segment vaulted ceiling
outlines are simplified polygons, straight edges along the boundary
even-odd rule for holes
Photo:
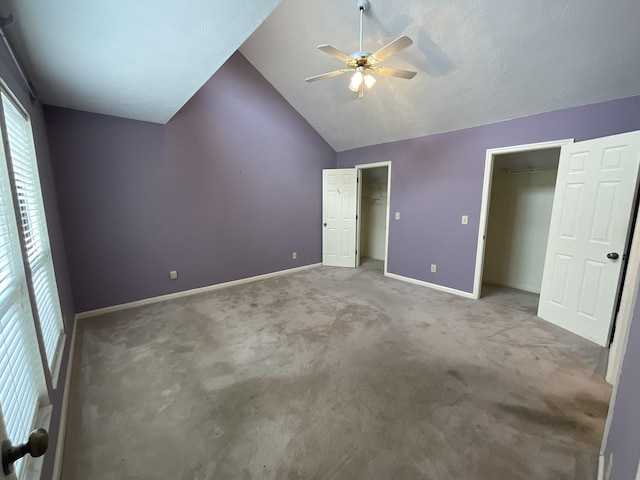
[[[45,104],[160,123],[166,123],[240,46],[276,7],[280,0],[118,0],[97,1],[77,0],[55,1],[41,0],[6,0],[0,3],[0,16],[13,16],[15,22],[4,30]]]
[[[413,39],[415,44],[384,62],[385,66],[416,70],[419,74],[412,80],[382,77],[361,101],[348,88],[348,75],[307,84],[304,78],[343,67],[339,61],[314,47],[327,43],[349,54],[358,50],[359,13],[354,0],[198,0],[184,3],[176,0],[91,2],[72,0],[62,3],[37,0],[5,0],[0,15],[14,14],[14,25],[5,29],[45,103],[77,109],[163,123],[169,119],[237,48],[337,151],[469,127],[542,112],[640,94],[640,5],[637,0],[573,0],[532,2],[492,0],[373,0],[364,20],[364,49],[372,52],[404,33]]]
[[[477,0],[371,0],[371,7],[364,21],[364,48],[371,53],[403,33],[414,40],[414,45],[385,61],[382,65],[416,70],[418,74],[413,80],[379,77],[375,86],[360,100],[348,89],[349,77],[336,77],[308,85],[303,78],[341,68],[341,62],[314,47],[327,43],[349,54],[358,50],[359,15],[355,0],[284,0],[240,49],[244,55],[337,151],[480,125],[542,112],[640,94],[640,3],[636,0],[618,0],[611,2],[596,0],[527,1]]]

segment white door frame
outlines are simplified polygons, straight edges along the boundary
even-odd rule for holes
[[[364,169],[377,168],[386,166],[388,171],[387,186],[387,199],[385,233],[385,245],[384,268],[384,275],[388,275],[388,257],[389,235],[390,207],[391,179],[391,173],[392,161],[383,161],[379,162],[356,165],[355,167],[358,171],[358,178],[361,178],[360,172]],[[361,237],[359,233],[361,228],[361,222],[360,205],[362,201],[361,194],[361,185],[358,189],[359,194],[358,199],[358,208],[357,233],[358,244],[357,242],[358,253],[357,258],[359,258],[361,247],[360,245]],[[358,259],[357,264],[359,264]]]
[[[612,414],[615,408],[622,365],[622,361],[626,352],[631,324],[630,320],[638,300],[640,289],[636,289],[637,271],[633,266],[629,268],[631,261],[626,265],[627,273],[622,289],[623,300],[615,319],[616,329],[613,340],[610,345],[609,358],[606,375],[607,382],[613,385],[613,389],[601,445],[599,459],[599,471],[604,469],[605,461],[609,465],[613,459],[605,459],[604,455],[606,450],[612,419]],[[628,259],[634,258],[637,265],[637,259],[640,254],[636,240],[640,237],[634,233],[634,239]],[[636,218],[636,229],[640,224],[640,210]],[[637,470],[640,474],[640,462]],[[604,480],[604,475],[597,478]]]
[[[475,272],[472,298],[476,299],[480,298],[484,265],[484,261],[489,208],[494,162],[494,157],[501,154],[525,152],[554,148],[558,148],[574,142],[574,139],[563,139],[552,141],[496,148],[486,150],[486,155],[481,206],[478,236]]]
[[[639,274],[640,266],[640,209],[639,209],[634,220],[635,224],[635,228],[629,251],[625,267],[625,273],[624,282],[620,288],[620,302],[619,309],[615,318],[615,331],[609,346],[609,356],[607,370],[605,380],[612,385],[617,385],[624,355],[629,328],[635,300],[635,290]]]

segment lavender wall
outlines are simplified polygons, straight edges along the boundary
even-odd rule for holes
[[[0,77],[28,111],[32,124],[42,190],[53,259],[64,321],[67,334],[57,385],[52,385],[50,375],[46,374],[47,386],[53,409],[51,422],[49,428],[50,439],[49,448],[44,458],[42,480],[51,479],[57,444],[64,383],[65,385],[70,343],[75,311],[67,266],[67,261],[59,215],[46,132],[41,104],[37,102],[32,104],[27,90],[4,44],[0,42]],[[46,362],[44,355],[44,349],[41,345],[42,362]],[[21,442],[27,439],[12,439]]]
[[[166,293],[169,282],[163,282],[168,276],[170,258],[167,253],[167,244],[172,233],[172,219],[168,212],[173,190],[167,174],[164,144],[165,126],[51,107],[45,107],[46,118],[59,195],[60,208],[67,246],[76,312]]]
[[[635,480],[640,458],[640,428],[638,428],[638,420],[640,416],[640,386],[637,373],[640,363],[640,303],[637,297],[640,286],[640,280],[636,289],[636,298],[627,341],[627,345],[615,396],[615,403],[610,414],[608,435],[605,446],[605,472],[608,468],[609,456],[612,455],[612,473],[610,478],[616,480]]]
[[[301,266],[321,261],[321,169],[336,167],[336,153],[241,55],[236,52],[166,126],[51,107],[46,107],[46,118],[68,252],[76,311],[84,311]],[[168,270],[178,270],[179,280],[170,282]],[[290,258],[296,250],[297,260]]]
[[[473,286],[486,149],[570,138],[578,141],[640,129],[640,96],[597,104],[552,112],[479,127],[357,149],[338,153],[338,167],[345,168],[359,164],[392,160],[391,212],[401,212],[401,220],[390,219],[388,268],[389,272],[471,293]],[[461,215],[469,215],[469,225],[461,225]],[[437,273],[430,273],[430,264],[437,264]]]

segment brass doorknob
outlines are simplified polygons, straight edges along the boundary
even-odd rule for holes
[[[8,475],[14,471],[13,463],[28,454],[35,458],[41,456],[47,451],[49,440],[48,432],[45,429],[41,428],[32,432],[29,436],[28,442],[14,447],[9,440],[4,440],[2,444],[2,463],[4,474]]]

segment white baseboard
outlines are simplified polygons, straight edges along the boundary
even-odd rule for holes
[[[279,271],[232,281],[213,285],[174,293],[145,299],[83,312],[77,313],[77,319],[83,319],[93,317],[107,313],[123,310],[188,296],[252,282],[289,274],[317,267],[323,265],[320,263],[303,266]]]
[[[52,479],[57,480],[61,480],[63,457],[67,423],[69,397],[72,369],[75,351],[76,334],[79,316],[75,314],[74,325],[72,331],[70,348],[63,394],[61,408],[59,428],[58,436],[56,446],[56,451]]]
[[[386,276],[399,280],[410,283],[430,288],[452,294],[460,296],[467,298],[474,299],[473,293],[461,291],[459,290],[419,280],[391,273],[386,273]]]
[[[604,455],[600,454],[598,458],[598,463],[597,480],[604,480]]]

